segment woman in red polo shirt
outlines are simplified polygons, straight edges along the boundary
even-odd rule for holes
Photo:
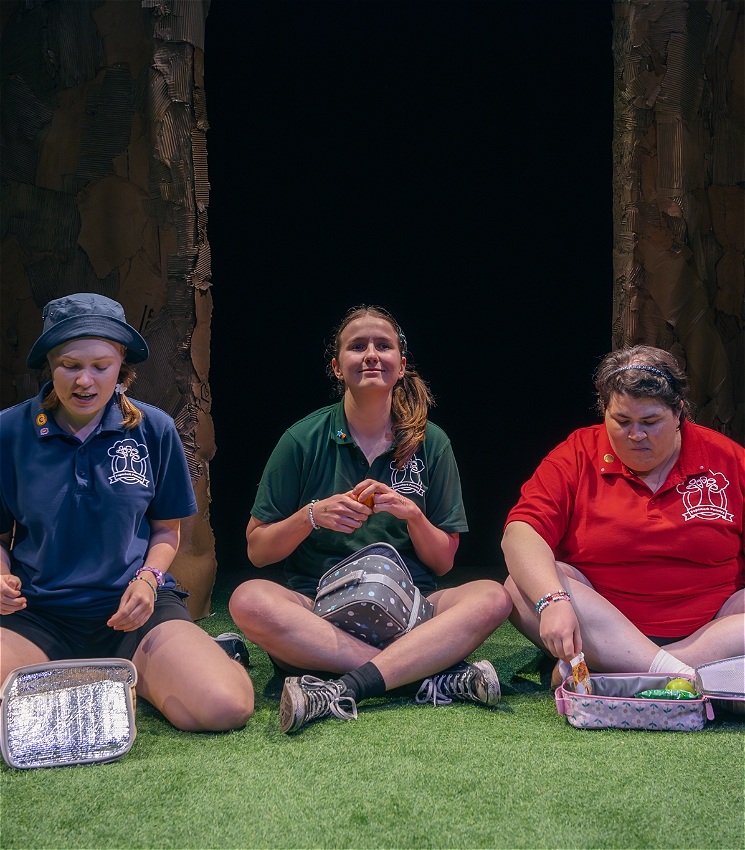
[[[745,480],[745,450],[726,436],[686,420],[688,388],[686,376],[670,353],[648,346],[637,346],[608,354],[596,373],[597,404],[605,423],[576,431],[546,457],[522,489],[520,500],[508,517],[502,545],[510,575],[505,585],[513,599],[512,623],[535,643],[565,663],[583,650],[591,669],[604,672],[687,672],[704,662],[745,654],[744,528]]]

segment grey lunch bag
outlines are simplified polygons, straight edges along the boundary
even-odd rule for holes
[[[414,584],[407,566],[395,548],[385,543],[373,543],[359,550],[325,573],[319,581],[314,606],[314,613],[369,644],[380,648],[433,616],[434,608]]]

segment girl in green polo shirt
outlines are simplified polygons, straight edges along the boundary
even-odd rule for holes
[[[382,308],[361,306],[350,311],[340,325],[330,347],[329,371],[343,396],[337,404],[317,410],[285,432],[267,463],[247,529],[249,559],[258,567],[284,561],[289,587],[259,579],[243,583],[229,602],[232,616],[246,635],[287,671],[323,670],[340,676],[327,682],[309,674],[286,678],[280,706],[282,731],[291,733],[312,720],[333,716],[349,720],[357,716],[356,702],[423,679],[416,701],[446,704],[457,698],[494,706],[501,696],[495,668],[487,661],[463,662],[509,615],[512,603],[501,584],[485,580],[437,591],[434,579],[451,570],[461,531],[467,531],[458,472],[447,435],[426,418],[432,400],[427,386],[407,361],[405,336],[392,316]],[[434,617],[381,649],[371,646],[312,613],[317,582],[327,570],[373,541],[394,545],[409,568],[415,583],[434,606]]]

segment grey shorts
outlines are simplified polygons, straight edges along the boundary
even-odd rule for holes
[[[176,593],[170,590],[159,590],[153,613],[147,622],[137,630],[130,632],[116,631],[105,624],[109,617],[87,618],[59,616],[46,611],[34,611],[27,608],[11,614],[0,616],[0,628],[15,632],[28,640],[44,652],[51,661],[70,659],[116,657],[131,660],[144,637],[157,625],[172,620],[192,621],[186,605]]]

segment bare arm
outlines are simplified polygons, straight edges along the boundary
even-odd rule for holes
[[[546,594],[560,590],[562,586],[558,573],[553,552],[544,539],[527,523],[515,520],[507,525],[502,542],[502,548],[509,572],[517,586],[534,604]]]
[[[314,529],[310,519],[310,505],[306,505],[285,519],[272,523],[264,523],[252,516],[248,524],[246,533],[248,556],[255,567],[262,567],[284,560],[306,539]],[[351,533],[360,527],[372,512],[370,508],[360,503],[348,493],[335,495],[323,500],[316,501],[313,505],[313,517],[317,526],[343,533]]]
[[[138,628],[148,620],[154,610],[155,592],[157,588],[157,581],[153,573],[150,577],[145,574],[140,579],[129,584],[123,594],[118,610],[107,622],[110,627],[122,631],[132,631]],[[153,567],[165,572],[170,566],[177,552],[180,538],[180,519],[174,520],[150,520],[151,536],[143,568]]]
[[[459,534],[446,532],[433,525],[414,502],[386,485],[371,479],[366,479],[355,487],[351,494],[363,502],[374,494],[374,513],[385,511],[407,522],[407,529],[418,558],[436,575],[442,576],[452,568],[456,551],[459,545]]]
[[[564,587],[558,572],[553,552],[544,539],[527,522],[515,521],[507,525],[503,538],[502,547],[509,572],[518,589],[535,605],[543,596],[560,590]],[[565,602],[553,602],[541,613],[539,623],[541,640],[553,655],[568,661],[581,651],[581,638],[579,624],[572,605]]]
[[[21,582],[19,577],[11,574],[10,547],[13,533],[9,532],[0,536],[0,614],[11,614],[26,607],[26,599],[21,594]]]

